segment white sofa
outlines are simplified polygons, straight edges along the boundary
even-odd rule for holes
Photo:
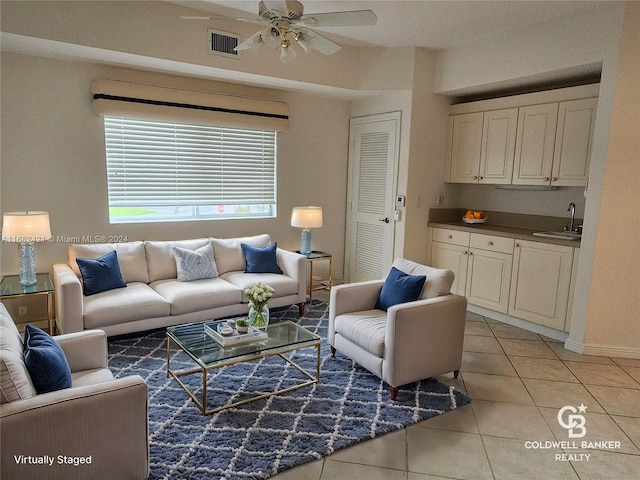
[[[271,243],[269,235],[263,234],[258,236],[226,239],[206,238],[177,241],[141,241],[105,244],[69,245],[69,264],[55,264],[53,269],[56,303],[56,322],[59,332],[66,333],[99,328],[110,336],[246,313],[250,310],[243,290],[260,282],[274,287],[275,293],[269,303],[269,308],[297,304],[302,316],[306,299],[306,260],[304,256],[278,248],[276,252],[277,262],[284,274],[266,273],[245,273],[246,263],[241,244],[247,244],[256,247],[265,247]],[[81,274],[75,258],[95,259],[115,250],[126,288],[118,288],[87,296],[83,295]],[[195,250],[208,244],[212,245],[218,277],[191,281],[178,281],[173,246]]]

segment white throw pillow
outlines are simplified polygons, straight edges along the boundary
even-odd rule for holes
[[[173,247],[173,251],[176,263],[177,277],[177,281],[188,281],[212,278],[216,278],[218,274],[213,254],[212,244],[208,244],[195,250],[191,250],[179,247]]]

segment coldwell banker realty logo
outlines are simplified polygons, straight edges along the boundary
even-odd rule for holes
[[[621,448],[621,441],[602,440],[598,441],[557,440],[555,441],[525,441],[525,448],[530,449],[551,450],[555,450],[553,458],[557,461],[570,461],[577,462],[590,460],[592,453],[590,450],[612,450]],[[584,438],[587,434],[586,406],[582,404],[577,407],[567,405],[560,408],[557,414],[557,421],[560,426],[567,431],[568,438],[573,439],[577,439]]]
[[[576,412],[582,413],[586,413],[586,409],[587,407],[582,404],[577,409],[572,406],[565,406],[560,409],[557,416],[557,419],[560,426],[568,430],[568,438],[583,438],[586,434],[586,429],[585,425],[586,421],[585,416],[578,414],[576,416]],[[567,411],[573,412],[567,416],[566,421],[564,415]]]

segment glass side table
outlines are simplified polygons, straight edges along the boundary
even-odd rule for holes
[[[48,273],[38,273],[36,276],[36,284],[27,286],[21,285],[19,281],[19,275],[8,275],[3,277],[0,283],[0,302],[5,302],[11,300],[15,300],[30,296],[45,296],[47,301],[47,316],[49,332],[52,336],[54,332],[53,304],[55,290]]]
[[[299,251],[294,252],[300,254],[307,258],[309,269],[309,277],[307,291],[310,303],[312,300],[312,292],[319,290],[330,290],[332,286],[332,256],[330,253],[319,251],[313,251],[308,254],[303,254]],[[313,273],[314,263],[319,261],[328,261],[329,263],[328,281],[327,285],[321,284],[314,284],[314,278]]]

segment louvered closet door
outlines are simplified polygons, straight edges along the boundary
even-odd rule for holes
[[[349,215],[347,233],[347,281],[353,282],[385,278],[393,261],[395,223],[393,215],[398,155],[398,141],[400,121],[400,112],[352,119],[350,137],[350,176]]]

